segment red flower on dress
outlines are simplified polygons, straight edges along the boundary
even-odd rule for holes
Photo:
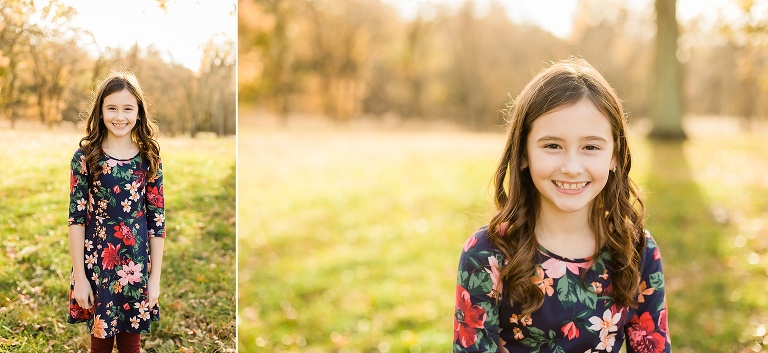
[[[120,258],[118,254],[120,249],[120,243],[116,247],[112,244],[107,244],[109,246],[102,251],[102,267],[109,270],[113,269],[116,265],[120,265]]]
[[[628,338],[628,342],[635,352],[642,353],[654,353],[663,352],[665,348],[666,339],[658,332],[655,331],[655,325],[651,316],[648,312],[644,312],[641,316],[633,316],[627,327]]]
[[[85,309],[80,306],[77,302],[73,300],[73,304],[69,306],[69,312],[71,317],[76,320],[86,320],[90,317],[91,309]]]
[[[473,305],[470,299],[470,293],[460,285],[457,285],[456,294],[456,304],[454,320],[454,343],[457,339],[462,347],[466,348],[474,344],[477,339],[477,329],[483,329],[487,311],[478,305]]]
[[[563,332],[564,336],[568,338],[570,340],[572,340],[579,337],[580,332],[574,323],[575,322],[569,322],[561,328],[562,333]]]
[[[120,224],[114,227],[115,232],[114,236],[120,239],[122,239],[124,244],[128,246],[132,246],[136,244],[134,235],[131,229],[122,222]]]
[[[113,191],[115,194],[119,194],[120,192],[120,187],[116,185],[113,187]]]
[[[74,189],[78,182],[77,178],[75,177],[73,172],[74,171],[70,170],[70,193],[72,193]]]
[[[158,187],[148,187],[146,196],[149,203],[158,208],[163,207],[163,186],[160,186],[158,191]]]

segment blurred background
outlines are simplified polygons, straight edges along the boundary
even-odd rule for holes
[[[671,335],[675,352],[760,352],[768,349],[768,213],[768,129],[768,0],[654,1],[582,0],[556,1],[240,0],[238,18],[238,82],[239,100],[238,147],[239,351],[248,352],[450,352],[456,268],[462,244],[477,228],[487,223],[494,210],[489,183],[504,144],[504,120],[499,111],[538,72],[551,62],[574,56],[585,58],[607,78],[624,102],[631,126],[632,176],[643,189],[647,208],[647,227],[658,241],[664,260]]]
[[[231,99],[235,96],[236,26],[236,8],[233,2],[206,4],[191,0],[161,0],[140,2],[94,3],[81,0],[55,0],[47,1],[3,0],[0,27],[0,125],[12,128],[19,124],[34,122],[48,127],[79,122],[81,114],[89,108],[90,94],[100,80],[113,70],[128,69],[135,73],[151,100],[150,113],[155,116],[163,133],[171,135],[211,132],[220,135],[233,135],[236,130],[235,107]]]
[[[68,245],[67,224],[69,163],[85,131],[81,118],[86,118],[97,84],[113,70],[130,70],[137,75],[149,103],[149,113],[160,125],[159,143],[164,164],[167,234],[161,294],[162,321],[153,324],[151,334],[143,336],[143,352],[234,352],[236,347],[235,310],[235,259],[236,67],[237,5],[235,1],[203,2],[192,0],[88,1],[82,0],[0,0],[0,139],[3,143],[0,179],[0,352],[87,352],[90,343],[87,326],[66,324],[71,264]]]

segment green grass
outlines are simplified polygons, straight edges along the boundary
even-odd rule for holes
[[[238,252],[238,340],[240,352],[446,352],[451,350],[456,265],[463,241],[479,227],[487,222],[492,211],[488,184],[504,142],[504,135],[454,132],[377,131],[356,129],[286,130],[250,126],[241,122],[239,133]],[[764,329],[768,319],[768,303],[765,293],[768,288],[768,226],[764,221],[768,207],[768,144],[756,135],[696,136],[683,145],[655,144],[636,136],[633,141],[634,163],[633,176],[647,192],[648,226],[660,246],[664,260],[670,310],[669,319],[675,352],[735,352],[768,344]]]
[[[81,136],[68,130],[40,131],[3,129],[0,134],[3,145],[3,166],[0,170],[0,238],[4,242],[0,252],[0,352],[87,352],[89,345],[88,332],[85,324],[71,325],[66,323],[71,262],[69,257],[67,236],[68,178],[69,163]],[[236,343],[235,304],[235,138],[199,140],[161,137],[161,152],[164,164],[167,230],[160,304],[163,320],[152,325],[152,333],[143,336],[143,348],[148,352],[234,352]]]

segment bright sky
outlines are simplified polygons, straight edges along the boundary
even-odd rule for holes
[[[114,47],[129,48],[136,42],[143,48],[152,45],[165,54],[167,59],[180,64],[194,71],[199,69],[202,56],[202,44],[215,36],[225,35],[236,42],[237,32],[236,0],[167,0],[167,11],[163,11],[155,0],[122,0],[108,1],[86,0],[62,0],[62,2],[77,9],[78,14],[71,20],[74,25],[91,31],[94,35],[99,48]],[[96,48],[90,48],[95,55]]]
[[[509,17],[516,21],[530,23],[537,25],[559,37],[564,38],[569,36],[573,23],[573,19],[579,0],[506,0],[501,2],[506,9]],[[697,17],[702,17],[708,20],[713,20],[718,13],[724,11],[736,1],[733,0],[677,0],[677,12],[678,21],[685,22]],[[458,5],[464,2],[463,0],[385,0],[400,9],[403,14],[407,17],[415,15],[420,3],[429,3],[440,2]],[[625,6],[638,11],[653,6],[653,0],[626,1]],[[476,4],[481,11],[490,4],[490,0],[476,0]]]

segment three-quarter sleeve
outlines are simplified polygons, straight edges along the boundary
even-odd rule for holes
[[[646,245],[643,256],[640,288],[638,296],[638,309],[624,329],[627,337],[627,353],[648,353],[671,352],[671,342],[668,330],[667,319],[667,310],[664,277],[662,267],[661,255],[655,240],[646,232]]]
[[[145,197],[145,204],[147,217],[148,233],[149,237],[165,237],[166,233],[165,228],[164,203],[163,176],[162,161],[159,161],[157,171],[155,176],[147,181]]]
[[[87,166],[85,160],[85,155],[79,148],[74,154],[70,164],[70,187],[69,210],[68,225],[85,225],[86,221],[89,198],[88,189],[88,175]]]
[[[501,294],[501,283],[499,279],[499,264],[502,259],[493,250],[492,244],[485,230],[481,230],[466,241],[460,256],[457,278],[454,326],[453,352],[499,352],[499,298]]]

